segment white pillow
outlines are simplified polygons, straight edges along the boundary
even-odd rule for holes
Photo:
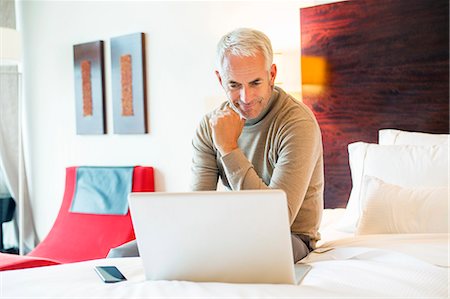
[[[379,144],[388,145],[395,145],[393,144],[402,145],[430,145],[449,144],[450,134],[433,134],[429,133],[415,132],[403,131],[395,129],[383,129],[379,131]]]
[[[369,176],[365,176],[362,198],[362,214],[357,229],[356,234],[373,234],[396,233],[448,233],[448,203],[449,191],[448,187],[426,188],[406,188],[396,185],[386,183],[379,179]]]
[[[365,175],[375,176],[388,183],[399,185],[405,187],[437,187],[448,186],[448,146],[444,145],[423,146],[413,145],[384,145],[372,144],[361,142],[356,142],[348,145],[350,170],[351,168],[352,189],[345,213],[338,226],[340,230],[348,232],[355,232],[361,209],[360,205],[361,187],[363,179]]]

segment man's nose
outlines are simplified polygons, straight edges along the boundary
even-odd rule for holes
[[[251,98],[250,89],[247,87],[242,87],[240,91],[240,101],[247,104],[251,102]]]

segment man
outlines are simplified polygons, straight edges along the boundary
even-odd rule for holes
[[[283,189],[287,194],[295,263],[306,256],[315,246],[316,241],[321,237],[318,232],[323,206],[323,153],[320,128],[313,114],[306,105],[297,101],[274,84],[277,71],[276,65],[272,64],[273,54],[270,41],[266,35],[257,30],[241,28],[224,35],[217,46],[218,66],[216,74],[228,98],[220,107],[205,116],[198,127],[192,143],[194,149],[192,170],[193,174],[192,189],[196,191],[203,190],[216,190],[219,176],[224,185],[231,190],[266,189]]]
[[[318,231],[323,208],[323,155],[320,129],[314,116],[307,106],[299,102],[274,85],[277,70],[276,65],[272,64],[273,54],[270,40],[262,32],[250,29],[238,29],[225,35],[218,44],[218,68],[216,74],[229,99],[202,119],[193,139],[194,152],[192,169],[193,173],[192,189],[196,191],[207,190],[216,190],[219,176],[226,187],[232,190],[261,189],[283,189],[287,195],[295,263],[306,256],[315,246],[316,241],[320,238]],[[108,257],[138,256],[138,252],[135,240],[110,251]]]

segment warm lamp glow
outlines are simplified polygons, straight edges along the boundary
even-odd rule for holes
[[[302,85],[323,85],[326,83],[327,67],[327,63],[325,58],[316,56],[301,56],[301,65]]]
[[[15,30],[10,28],[0,27],[0,65],[16,65],[20,63],[21,53],[20,36],[19,32]]]

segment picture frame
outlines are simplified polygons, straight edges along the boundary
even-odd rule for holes
[[[111,70],[113,113],[113,129],[115,134],[147,134],[146,90],[145,51],[145,37],[144,33],[140,32],[111,38]]]
[[[91,42],[79,44],[73,46],[74,56],[74,63],[76,115],[76,131],[78,135],[95,134],[106,134],[105,109],[104,74],[104,46],[103,41],[99,40]]]

